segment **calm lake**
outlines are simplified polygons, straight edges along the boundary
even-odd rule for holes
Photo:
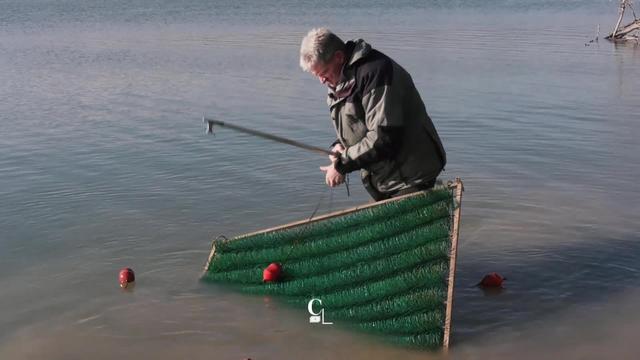
[[[411,73],[445,145],[449,161],[443,179],[461,178],[465,182],[454,312],[453,359],[630,359],[639,357],[640,247],[640,146],[640,44],[613,44],[602,39],[616,25],[617,3],[604,0],[570,1],[339,1],[191,1],[1,0],[0,7],[0,359],[214,359],[440,359],[442,355],[397,348],[334,326],[311,325],[306,312],[285,307],[267,298],[246,296],[198,280],[214,237],[228,237],[309,217],[318,205],[321,214],[369,202],[356,174],[351,175],[351,197],[344,188],[328,189],[318,168],[328,162],[325,157],[222,129],[213,136],[203,134],[202,114],[323,147],[335,140],[325,101],[326,88],[298,67],[299,42],[311,27],[327,26],[345,39],[362,38],[393,58]],[[507,276],[506,288],[498,294],[485,293],[473,285],[492,270]],[[121,291],[116,280],[121,267],[134,268],[138,281],[133,291]],[[590,43],[600,25],[600,41]]]

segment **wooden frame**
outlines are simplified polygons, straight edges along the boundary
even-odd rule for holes
[[[452,315],[455,279],[455,275],[457,256],[457,249],[459,233],[459,228],[461,213],[461,203],[462,199],[463,185],[459,177],[455,181],[450,187],[455,192],[454,199],[454,210],[451,235],[450,263],[449,267],[448,286],[444,329],[443,348],[444,352],[448,352],[450,344],[450,340],[452,329]]]
[[[447,352],[449,348],[452,329],[452,319],[453,301],[457,255],[458,236],[459,232],[461,212],[461,206],[463,187],[462,181],[457,177],[454,181],[449,181],[446,185],[447,188],[454,192],[452,203],[454,209],[452,217],[451,243],[450,254],[449,273],[447,279],[447,294],[445,318],[443,344],[443,351]],[[316,217],[312,219],[302,220],[238,236],[232,239],[243,238],[260,234],[279,230],[283,230],[302,225],[341,216],[378,205],[419,195],[425,193],[422,191],[393,198],[334,212]],[[206,264],[204,268],[203,275],[206,273],[215,255],[216,249],[214,241]]]

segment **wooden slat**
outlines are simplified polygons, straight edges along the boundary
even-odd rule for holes
[[[455,195],[454,199],[456,207],[454,212],[453,221],[453,229],[451,235],[451,245],[450,260],[448,282],[448,288],[446,306],[446,312],[444,328],[443,351],[448,353],[452,328],[452,318],[453,302],[455,279],[456,262],[457,258],[457,249],[461,211],[461,203],[462,199],[463,185],[460,179],[456,177],[455,186]]]

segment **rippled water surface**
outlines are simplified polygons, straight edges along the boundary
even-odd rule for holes
[[[327,25],[345,38],[363,38],[401,63],[413,76],[445,144],[449,159],[445,178],[461,177],[465,183],[454,317],[454,357],[462,359],[637,358],[640,350],[635,340],[640,324],[635,306],[640,300],[639,148],[640,45],[591,42],[600,23],[602,36],[615,24],[616,4],[607,1],[451,2],[374,2],[250,1],[151,1],[5,0],[0,5],[0,359],[138,358],[189,359],[356,358],[368,359],[440,357],[392,347],[333,326],[309,326],[307,315],[264,298],[243,296],[198,280],[214,236],[231,236],[308,217],[320,201],[320,212],[329,212],[369,201],[354,175],[349,199],[344,189],[328,190],[318,169],[326,159],[284,146],[222,130],[213,137],[203,135],[202,114],[321,146],[333,141],[322,85],[297,67],[298,42],[310,27]],[[484,293],[473,285],[491,270],[508,277],[506,288],[498,294]],[[121,292],[117,285],[117,271],[126,265],[135,269],[138,279],[134,292]]]

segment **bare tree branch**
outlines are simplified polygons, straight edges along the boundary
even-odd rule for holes
[[[635,12],[632,6],[632,0],[620,0],[619,15],[616,25],[612,33],[608,35],[605,39],[611,40],[615,40],[638,39],[638,37],[629,34],[637,30],[640,30],[640,19],[636,18]],[[631,9],[634,17],[634,21],[621,27],[620,26],[624,16],[625,11],[627,7]]]

